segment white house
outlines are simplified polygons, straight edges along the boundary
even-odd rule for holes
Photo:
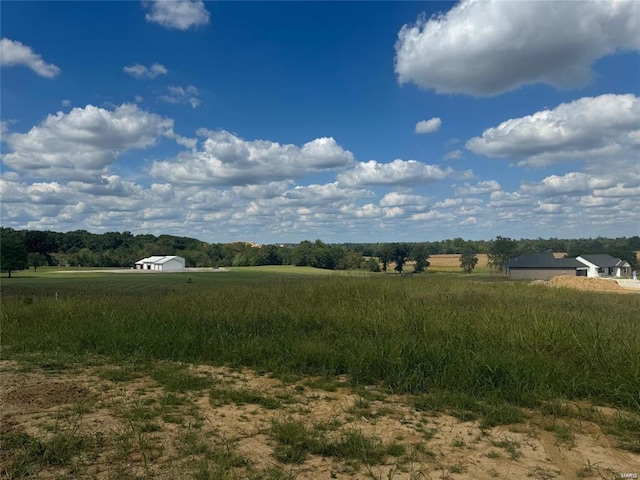
[[[170,271],[177,271],[185,268],[185,259],[179,256],[151,256],[140,260],[135,263],[135,268],[141,270]]]
[[[576,260],[587,266],[587,276],[591,277],[612,276],[617,277],[628,276],[630,273],[630,264],[627,262],[618,258],[615,258],[607,254],[596,254],[592,255],[583,255],[576,257]]]

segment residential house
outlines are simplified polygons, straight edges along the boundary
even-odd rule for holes
[[[592,277],[601,277],[606,276],[619,277],[628,277],[631,272],[631,267],[628,262],[607,254],[594,254],[590,255],[580,255],[575,259],[587,267],[587,276]]]
[[[555,258],[552,252],[545,253],[533,253],[523,254],[509,261],[505,265],[505,270],[510,279],[547,280],[555,276],[563,275],[576,276],[586,276],[587,267],[582,263],[572,258]]]

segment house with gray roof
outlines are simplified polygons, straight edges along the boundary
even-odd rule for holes
[[[552,252],[534,253],[523,254],[515,258],[508,261],[505,265],[506,273],[510,279],[537,280],[547,280],[553,277],[561,275],[578,276],[587,276],[587,267],[582,263],[572,258],[556,258]]]
[[[628,262],[607,254],[593,254],[589,255],[580,255],[575,259],[587,267],[587,276],[592,277],[598,277],[609,276],[621,278],[629,276],[632,268]]]

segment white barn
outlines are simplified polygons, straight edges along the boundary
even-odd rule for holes
[[[140,260],[135,263],[135,268],[139,270],[169,271],[177,271],[185,268],[185,259],[179,256],[151,256]]]

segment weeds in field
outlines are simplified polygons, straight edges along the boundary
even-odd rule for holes
[[[88,352],[184,361],[205,361],[247,366],[281,375],[318,375],[330,389],[335,375],[346,374],[353,385],[381,384],[394,392],[422,392],[440,389],[485,398],[494,396],[514,405],[535,406],[541,400],[564,397],[570,399],[591,397],[629,408],[639,408],[637,370],[640,366],[640,339],[638,323],[631,320],[630,312],[639,311],[639,296],[592,295],[582,292],[532,289],[526,285],[469,281],[458,276],[430,275],[404,282],[394,276],[330,276],[280,277],[260,276],[201,278],[193,288],[184,289],[181,275],[117,278],[126,285],[110,283],[111,278],[66,279],[66,295],[58,302],[43,294],[56,283],[53,277],[39,278],[37,286],[11,282],[2,286],[3,342],[11,352],[60,351],[74,355]],[[155,377],[169,389],[207,388],[207,379],[184,372],[155,372]],[[34,300],[29,306],[20,301],[22,289],[28,289]],[[463,408],[461,415],[480,412]],[[175,293],[165,283],[175,281]],[[45,339],[40,332],[49,331]]]
[[[560,423],[555,421],[551,423],[546,425],[545,424],[545,429],[554,433],[556,440],[555,444],[558,446],[562,445],[571,448],[575,446],[575,436],[573,430],[571,426],[565,423]]]
[[[285,418],[281,420],[276,419],[272,420],[272,433],[277,443],[275,454],[276,459],[284,463],[301,464],[309,454],[317,455],[350,461],[354,460],[366,465],[376,465],[382,462],[385,456],[399,457],[405,454],[407,448],[395,442],[384,444],[377,436],[368,436],[355,429],[342,431],[337,435],[326,435],[324,428],[309,428],[302,421]]]
[[[519,442],[505,437],[501,440],[495,440],[491,441],[491,444],[496,447],[503,448],[509,455],[513,459],[518,459],[521,455],[519,448],[520,446]]]
[[[20,278],[0,284],[4,358],[33,357],[33,364],[52,372],[73,368],[92,358],[136,359],[115,367],[102,365],[102,378],[114,382],[130,381],[147,369],[168,394],[209,391],[211,400],[256,404],[276,409],[287,400],[250,391],[232,392],[214,384],[214,379],[172,366],[152,367],[153,361],[198,362],[252,368],[291,380],[313,375],[313,380],[299,382],[299,387],[319,387],[333,392],[347,382],[357,389],[362,399],[354,412],[371,416],[378,392],[416,394],[415,407],[426,412],[447,411],[463,420],[477,419],[483,428],[524,421],[523,407],[541,408],[545,414],[556,417],[597,415],[594,411],[574,412],[566,404],[585,399],[628,409],[612,420],[596,419],[620,439],[621,447],[640,452],[640,420],[635,412],[640,411],[640,327],[632,313],[640,310],[640,296],[535,289],[521,283],[507,283],[488,278],[484,282],[446,274],[417,276],[408,281],[393,275],[355,276],[304,276],[234,272],[228,275],[204,275],[189,286],[181,274],[166,275]],[[160,418],[180,422],[181,413],[164,409]],[[377,393],[368,393],[364,386],[376,385]],[[156,418],[145,419],[149,429]],[[51,292],[63,292],[56,301]]]
[[[610,423],[605,426],[605,431],[614,435],[618,438],[619,446],[634,453],[640,453],[640,414],[634,412],[626,413],[617,412]]]
[[[167,366],[160,366],[155,369],[152,374],[152,378],[163,386],[166,391],[171,392],[177,392],[182,393],[193,390],[202,390],[208,388],[213,384],[213,380],[208,377],[200,375],[195,375],[188,372],[185,366],[178,367],[175,365]]]
[[[73,470],[77,462],[81,461],[80,455],[93,446],[96,440],[80,432],[80,415],[72,417],[57,417],[50,429],[50,433],[44,438],[38,438],[23,432],[3,432],[0,448],[3,458],[6,454],[11,460],[9,468],[5,473],[9,479],[32,478],[42,469],[53,467],[66,467]]]
[[[281,407],[283,403],[280,399],[272,396],[268,396],[254,390],[246,388],[241,388],[237,389],[229,387],[215,387],[209,390],[209,398],[212,405],[217,406],[233,403],[237,405],[250,404],[259,405],[267,409],[277,409]]]

